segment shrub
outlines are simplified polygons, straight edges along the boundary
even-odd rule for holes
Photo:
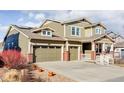
[[[12,69],[7,72],[5,74],[3,78],[3,81],[8,82],[17,82],[21,81],[21,76],[18,70],[14,69]]]
[[[21,52],[14,50],[8,50],[1,52],[0,56],[1,56],[3,61],[6,67],[7,66],[9,68],[13,68],[18,69],[23,67],[27,65],[27,61],[26,57],[24,57],[21,53]]]

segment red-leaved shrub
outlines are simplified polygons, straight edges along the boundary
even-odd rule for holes
[[[6,67],[11,68],[13,68],[18,69],[26,66],[27,65],[27,61],[26,57],[21,54],[21,52],[14,50],[8,50],[1,52],[0,55],[1,56],[4,63]]]

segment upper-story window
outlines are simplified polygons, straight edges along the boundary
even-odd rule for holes
[[[100,28],[96,28],[95,30],[95,34],[101,34],[101,29]]]
[[[52,36],[52,31],[45,30],[41,32],[41,35],[44,36]]]
[[[80,36],[80,28],[78,27],[72,27],[71,30],[71,35],[74,36]]]

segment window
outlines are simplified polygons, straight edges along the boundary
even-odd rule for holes
[[[71,35],[74,36],[80,36],[80,28],[78,27],[72,27],[71,31]]]
[[[43,31],[43,35],[46,35],[46,31]]]
[[[46,36],[52,36],[52,31],[49,31],[45,30],[41,32],[41,35]]]
[[[100,28],[96,28],[95,31],[96,34],[101,34],[101,29]]]

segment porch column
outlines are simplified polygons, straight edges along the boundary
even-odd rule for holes
[[[83,46],[81,44],[80,49],[80,60],[84,59],[83,58],[83,49],[82,51]]]
[[[64,45],[62,45],[61,48],[61,61],[64,61],[63,57],[64,58],[63,56],[64,50]]]
[[[114,58],[114,46],[112,42],[110,49],[110,52]]]
[[[92,42],[91,45],[91,60],[95,60],[96,58],[95,46],[95,42]]]
[[[114,47],[114,46],[115,45],[111,44],[110,52],[111,50],[113,53]]]
[[[63,60],[65,61],[69,61],[69,46],[68,41],[66,41],[65,48],[65,50],[63,54]]]
[[[78,60],[81,60],[82,58],[81,46],[78,46]]]
[[[105,43],[103,43],[102,46],[102,53],[105,54]]]
[[[28,49],[27,60],[30,64],[31,63],[33,62],[33,46],[30,41],[28,45]]]

